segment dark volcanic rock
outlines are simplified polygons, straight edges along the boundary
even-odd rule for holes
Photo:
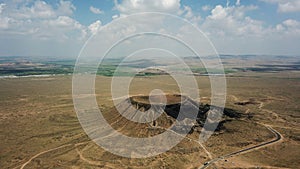
[[[232,109],[224,108],[223,115],[220,120],[218,115],[217,120],[213,120],[214,116],[211,115],[213,109],[221,112],[222,109],[217,107],[211,106],[207,104],[199,104],[193,100],[188,97],[179,95],[166,95],[166,104],[162,104],[160,101],[162,96],[133,96],[123,101],[117,105],[119,111],[121,111],[121,114],[133,117],[137,119],[142,119],[141,114],[138,113],[149,113],[150,115],[146,117],[154,118],[147,121],[151,121],[151,126],[156,127],[158,126],[165,127],[167,126],[161,126],[161,124],[165,124],[170,122],[171,119],[172,123],[176,121],[179,123],[182,129],[186,128],[185,126],[193,126],[188,128],[192,128],[191,132],[196,131],[201,131],[201,129],[205,123],[216,123],[217,127],[216,131],[220,131],[226,128],[222,125],[229,121],[233,118],[241,118],[242,114]],[[153,117],[157,114],[165,114],[170,117],[167,123]],[[206,130],[214,130],[214,128],[210,129],[209,127],[205,127]],[[153,97],[150,105],[149,97]],[[212,121],[207,120],[208,116]],[[206,125],[209,126],[215,126],[213,125]],[[143,122],[147,122],[146,120]]]

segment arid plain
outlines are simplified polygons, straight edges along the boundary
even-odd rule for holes
[[[298,168],[300,156],[300,118],[299,114],[300,94],[300,71],[294,70],[266,71],[260,72],[253,70],[244,70],[226,74],[227,84],[227,91],[226,108],[238,112],[239,117],[224,116],[224,122],[222,128],[211,137],[203,145],[198,142],[199,132],[192,132],[176,146],[167,152],[154,157],[142,159],[132,159],[120,157],[104,150],[91,141],[80,126],[73,106],[72,95],[72,75],[61,75],[45,77],[4,78],[0,79],[0,168],[194,168],[205,167],[205,163],[218,157],[223,157],[206,168]],[[163,128],[152,129],[144,125],[126,121],[112,110],[111,90],[110,85],[111,77],[99,75],[96,79],[96,94],[99,106],[107,120],[116,130],[129,136],[142,137],[151,136],[163,132]],[[174,94],[178,93],[178,87],[173,79],[167,75],[135,77],[130,86],[130,95],[148,95],[152,89],[162,89],[165,93]],[[199,87],[196,91],[200,94],[200,104],[210,104],[210,85],[208,76],[195,76]],[[268,126],[280,133],[281,138],[275,142],[243,152],[224,157],[222,156],[276,139],[276,134],[269,130]],[[161,124],[166,125],[168,117],[161,117]],[[232,67],[231,63],[235,63],[235,60],[227,59],[227,66]],[[258,64],[251,61],[253,65]]]

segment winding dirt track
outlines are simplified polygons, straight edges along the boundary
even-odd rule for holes
[[[48,153],[52,151],[53,151],[63,148],[74,145],[72,144],[65,144],[67,145],[63,145],[58,147],[43,151],[37,154],[32,157],[20,167],[20,169],[24,169],[25,166],[29,164],[32,160],[40,156],[41,155]]]
[[[208,155],[209,159],[212,159],[212,155],[211,154],[200,141],[187,137],[177,133],[175,131],[168,129],[164,129],[166,128],[156,126],[156,128],[159,128],[167,130],[183,138],[184,140],[184,138],[190,140],[188,141],[192,141],[200,145],[207,155]]]
[[[60,149],[71,146],[75,146],[76,147],[80,145],[86,144],[87,143],[91,141],[84,141],[86,142],[82,142],[75,144],[68,144],[64,145],[54,148],[43,151],[37,154],[32,157],[27,161],[23,164],[22,165],[20,168],[20,169],[24,169],[25,166],[29,164],[32,160],[44,154]]]
[[[186,138],[199,144],[205,151],[208,156],[211,160],[205,163],[203,166],[199,167],[199,169],[204,169],[225,158],[226,158],[238,155],[244,153],[259,149],[276,143],[282,140],[283,136],[277,131],[271,127],[271,126],[259,123],[261,125],[263,125],[275,135],[275,137],[273,140],[266,142],[247,148],[234,152],[212,159],[212,156],[208,150],[197,140],[192,139],[186,137]],[[77,146],[85,144],[91,141],[85,141],[75,144],[68,144],[64,145],[54,148],[43,151],[37,154],[32,157],[27,161],[21,165],[20,169],[24,169],[31,161],[40,156],[47,153],[60,149],[71,146],[75,147],[77,152],[82,160],[90,164],[100,164],[89,160],[83,157],[82,153],[77,149]],[[261,109],[264,105],[265,104],[261,101],[258,108]],[[239,99],[233,95],[232,96],[235,102]],[[248,110],[245,112],[249,112],[249,108]],[[113,124],[117,122],[119,121],[115,121]]]
[[[264,125],[267,129],[271,131],[276,137],[276,138],[270,141],[259,144],[251,147],[247,148],[234,152],[218,157],[211,160],[207,162],[202,166],[198,169],[204,169],[217,162],[225,158],[231,157],[237,155],[259,149],[264,147],[269,146],[278,142],[282,140],[283,136],[277,131],[271,127],[266,125]]]
[[[234,152],[221,156],[220,156],[209,161],[204,164],[202,164],[204,165],[198,168],[200,169],[204,169],[225,158],[226,158],[238,155],[262,148],[268,146],[275,144],[280,141],[282,141],[283,137],[281,134],[270,126],[265,124],[259,123],[257,123],[264,126],[275,135],[275,138],[273,140],[261,143],[262,144],[255,145],[251,147],[245,148],[238,151]],[[258,109],[266,111],[273,114],[276,114],[276,118],[279,118],[277,114],[271,111],[269,111],[265,109],[263,109],[264,104],[263,102],[259,102],[259,104]],[[232,95],[231,95],[234,101],[238,101],[238,99],[236,96]],[[249,109],[247,109],[245,113],[246,114],[251,110]]]

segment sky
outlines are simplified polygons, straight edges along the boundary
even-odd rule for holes
[[[67,57],[76,57],[89,37],[101,30],[104,27],[111,24],[120,18],[143,12],[160,12],[175,15],[187,20],[200,29],[210,40],[214,45],[219,54],[225,54],[243,55],[248,54],[271,55],[295,55],[300,56],[300,0],[185,0],[0,0],[0,56],[44,56]],[[135,28],[134,27],[129,31],[118,30],[124,34],[134,34]],[[119,31],[115,28],[114,32],[109,32],[105,40],[109,40],[109,36],[113,36]],[[163,20],[162,26],[170,22]],[[176,26],[175,24],[170,24],[169,27]],[[145,22],[148,18],[143,18]]]

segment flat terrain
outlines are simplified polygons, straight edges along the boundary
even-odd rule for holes
[[[241,119],[233,120],[224,124],[225,130],[215,133],[202,147],[197,141],[199,134],[195,132],[187,137],[179,144],[168,152],[151,158],[141,159],[129,159],[120,157],[107,152],[90,141],[81,128],[73,108],[71,91],[72,81],[72,76],[61,76],[30,78],[0,79],[0,141],[0,168],[198,168],[211,159],[274,139],[275,135],[264,126],[270,126],[282,134],[283,138],[277,143],[224,159],[217,162],[210,167],[227,168],[297,168],[300,164],[300,130],[299,126],[300,120],[299,115],[300,93],[300,77],[298,72],[284,71],[285,72],[267,73],[246,72],[227,76],[227,85],[228,89],[226,107],[236,110],[247,116]],[[158,88],[168,93],[178,93],[178,88],[175,82],[170,76],[135,77],[130,88],[130,95],[147,94],[152,90]],[[96,82],[96,92],[99,106],[110,123],[116,122],[115,116],[110,113],[112,102],[110,94],[110,77],[98,76]],[[199,86],[199,91],[202,103],[210,103],[210,84],[207,76],[196,76]],[[115,127],[122,132],[129,135],[134,135],[147,132],[147,129],[132,124],[114,123]]]
[[[200,129],[196,128],[176,146],[167,152],[154,157],[142,159],[130,159],[117,156],[106,151],[90,140],[79,123],[73,106],[72,95],[72,71],[76,60],[49,59],[14,57],[0,57],[0,168],[127,168],[211,168],[300,168],[300,117],[299,113],[300,97],[299,57],[268,56],[239,56],[221,55],[224,66],[227,82],[226,110],[228,114],[222,118],[222,126],[204,143],[198,142]],[[163,132],[175,122],[173,118],[163,113],[154,124],[140,124],[124,119],[114,108],[111,93],[112,74],[121,60],[113,59],[106,61],[99,67],[95,84],[95,92],[99,108],[112,127],[123,134],[134,137],[150,137]],[[155,88],[171,95],[181,93],[175,80],[159,69],[151,69],[139,72],[131,82],[129,89],[129,96],[138,96],[133,100],[143,103],[149,103],[148,96]],[[194,74],[199,87],[191,90],[200,94],[199,104],[210,104],[211,90],[206,68],[201,67],[198,59],[188,56],[185,60]],[[169,64],[162,61],[150,61],[145,59],[130,63],[123,63],[121,71],[116,75],[121,81],[126,80],[132,75],[132,70],[141,70],[154,64],[162,66]],[[179,103],[180,98],[174,97],[165,101],[168,103]],[[154,98],[155,103],[165,98]],[[232,112],[238,112],[238,117],[232,116]],[[117,99],[129,97],[125,96]]]

